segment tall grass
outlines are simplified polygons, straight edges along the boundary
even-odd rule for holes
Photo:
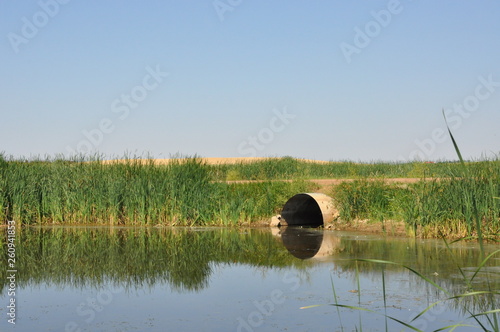
[[[438,237],[441,233],[451,237],[478,236],[481,230],[486,238],[496,238],[500,232],[500,200],[496,199],[500,194],[500,159],[492,159],[479,162],[467,163],[467,175],[461,169],[454,166],[449,168],[444,178],[428,180],[424,178],[420,182],[401,185],[389,184],[382,181],[371,181],[364,179],[344,183],[334,188],[332,194],[340,211],[340,217],[347,222],[357,219],[368,219],[376,221],[385,220],[398,220],[405,221],[409,232],[415,235],[426,237]]]
[[[393,213],[390,208],[391,202],[400,188],[394,185],[386,184],[381,180],[373,181],[366,179],[362,179],[351,182],[345,182],[335,187],[333,195],[336,202],[336,206],[339,210],[340,216],[343,220],[351,221],[355,219],[370,219],[378,221],[393,218]]]
[[[197,157],[174,161],[166,165],[155,165],[152,159],[145,163],[136,159],[108,164],[98,160],[86,162],[81,161],[47,160],[23,161],[18,160],[0,161],[0,216],[2,220],[15,220],[24,224],[43,223],[53,223],[111,224],[115,225],[134,224],[206,225],[213,224],[235,225],[244,222],[258,221],[269,217],[278,211],[285,200],[299,191],[306,191],[309,185],[304,182],[283,183],[269,182],[233,185],[214,182],[210,167]]]
[[[452,331],[459,327],[476,328],[485,331],[500,331],[500,310],[496,305],[500,292],[497,286],[498,276],[486,269],[492,259],[497,258],[500,254],[500,249],[487,254],[483,244],[486,235],[498,236],[500,228],[500,212],[497,199],[500,189],[500,159],[480,163],[467,164],[464,160],[458,145],[448,126],[449,134],[460,162],[460,169],[454,168],[449,170],[449,178],[442,181],[421,182],[413,186],[394,191],[393,199],[397,201],[396,197],[405,197],[406,201],[403,205],[403,213],[412,220],[413,226],[439,223],[438,229],[448,250],[452,251],[442,232],[442,227],[457,227],[457,222],[465,225],[468,238],[476,238],[480,247],[480,259],[472,269],[472,274],[467,274],[465,268],[457,264],[457,269],[461,277],[466,291],[458,294],[453,294],[436,283],[427,276],[409,266],[377,258],[373,259],[355,259],[353,263],[363,262],[376,264],[384,266],[397,265],[409,271],[428,284],[445,298],[432,303],[408,322],[387,315],[387,309],[385,279],[382,269],[382,284],[384,304],[384,314],[361,307],[358,295],[358,307],[340,304],[335,300],[334,306],[338,308],[348,308],[383,315],[386,319],[386,331],[388,330],[387,318],[415,331],[422,331],[415,326],[415,321],[438,304],[451,302],[455,307],[459,307],[463,310],[464,318],[461,322],[456,322],[435,331],[448,330]],[[474,279],[482,274],[486,282],[486,289],[475,289]],[[475,311],[464,303],[464,299],[472,299],[473,303],[479,303],[479,312]],[[349,198],[358,195],[356,190],[347,191],[341,188],[340,192],[347,192]],[[374,196],[376,205],[380,198],[380,188]],[[358,277],[358,294],[362,293]],[[412,202],[412,197],[415,208],[411,208]],[[368,194],[374,190],[366,190]],[[361,320],[359,327],[363,328]],[[373,204],[369,202],[364,205]]]
[[[416,162],[393,162],[375,161],[367,163],[359,163],[348,161],[317,163],[288,157],[281,158],[271,158],[250,163],[225,164],[213,165],[210,167],[215,179],[222,181],[243,180],[267,180],[300,179],[343,178],[352,178],[356,179],[367,178],[401,178],[442,177],[446,176],[450,168],[459,169],[460,165],[456,163],[444,162],[431,163],[415,161]]]
[[[363,164],[348,162],[318,164],[286,157],[233,165],[208,165],[196,157],[185,160],[175,160],[166,165],[156,165],[153,160],[143,161],[130,157],[123,162],[106,163],[98,159],[92,161],[47,159],[30,161],[9,159],[0,154],[0,220],[14,219],[26,224],[38,223],[135,224],[206,225],[233,225],[265,219],[278,212],[288,199],[297,193],[315,189],[305,180],[313,178],[353,178],[357,180],[336,186],[331,194],[338,206],[342,220],[368,219],[374,221],[398,220],[406,222],[409,233],[425,237],[437,237],[441,232],[452,237],[478,236],[477,214],[486,237],[495,237],[500,230],[500,158],[466,163],[468,175],[464,176],[463,163],[373,163]],[[386,184],[384,178],[418,176],[427,181],[404,185]],[[261,179],[263,183],[227,184],[225,180]],[[268,180],[293,179],[292,183]]]

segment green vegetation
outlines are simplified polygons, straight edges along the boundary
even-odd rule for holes
[[[500,161],[484,161],[480,163],[481,167],[470,168],[469,176],[464,178],[463,174],[450,172],[446,178],[440,180],[436,179],[407,184],[389,184],[382,181],[372,181],[365,179],[342,183],[334,188],[331,194],[335,201],[340,213],[340,219],[347,222],[359,219],[367,219],[371,221],[385,221],[389,220],[404,221],[410,234],[426,237],[438,237],[440,233],[450,237],[478,236],[478,231],[482,230],[486,238],[496,238],[500,233],[500,200],[494,198],[500,195]],[[476,212],[480,221],[479,225],[475,220]]]
[[[405,221],[409,234],[424,237],[436,237],[442,234],[451,237],[478,236],[478,231],[482,230],[486,238],[496,238],[500,232],[500,159],[461,163],[361,163],[345,162],[313,163],[288,157],[268,159],[251,163],[208,165],[199,158],[177,159],[166,165],[155,165],[153,160],[128,159],[124,162],[107,163],[97,159],[93,161],[71,160],[8,160],[0,154],[0,219],[4,222],[10,219],[26,224],[94,224],[131,225],[237,225],[264,220],[279,212],[286,201],[299,192],[316,191],[316,186],[306,180],[317,178],[354,178],[354,182],[343,182],[328,193],[335,199],[342,221],[367,220],[374,222]],[[426,181],[404,184],[386,183],[384,179],[415,177]],[[253,183],[225,183],[229,180],[261,180]],[[289,182],[276,180],[294,180]]]
[[[399,245],[394,239],[382,246],[376,245],[370,241],[344,242],[344,250],[335,264],[345,270],[355,270],[357,285],[356,292],[358,296],[349,303],[339,303],[333,280],[331,285],[334,301],[331,305],[335,307],[337,316],[342,317],[341,310],[354,310],[359,312],[359,322],[356,330],[362,331],[365,322],[369,321],[367,315],[384,316],[387,332],[390,320],[414,331],[428,331],[426,319],[428,311],[432,322],[434,319],[433,308],[445,305],[461,313],[462,321],[452,323],[435,331],[448,330],[452,331],[458,327],[476,328],[485,331],[500,331],[500,291],[498,263],[500,251],[490,245],[489,251],[484,249],[483,242],[487,236],[498,236],[499,224],[498,205],[491,199],[491,181],[481,181],[481,178],[466,178],[462,177],[439,182],[423,182],[405,187],[391,186],[378,182],[356,182],[337,187],[340,194],[345,195],[351,200],[344,208],[344,215],[354,214],[358,216],[378,218],[386,213],[408,213],[415,225],[427,221],[435,226],[443,238],[444,248],[423,252],[420,244],[411,244],[406,248],[394,249]],[[388,314],[388,309],[394,305],[386,291],[385,275],[394,270],[406,270],[412,283],[423,287],[427,285],[436,298],[425,308],[416,314],[409,320]],[[375,280],[377,274],[381,275],[381,289],[383,301],[383,310],[372,309],[363,304],[363,294],[374,290],[364,288],[359,282],[359,273],[369,271]],[[466,232],[474,234],[474,238],[478,240],[481,248],[478,255],[470,257],[470,249],[459,250],[445,239],[444,230],[451,232],[462,222]],[[397,202],[401,202],[401,196],[408,200],[403,209]],[[439,271],[439,278],[432,278],[432,271]],[[313,305],[301,308],[306,309],[323,305]],[[494,188],[498,191],[498,177]],[[449,211],[443,210],[442,206],[449,207]],[[444,268],[445,261],[450,267]],[[458,235],[447,233],[450,237]],[[454,242],[472,238],[467,237]],[[464,206],[458,209],[460,202]]]
[[[356,179],[352,182],[345,182],[335,187],[332,192],[327,193],[334,197],[342,222],[348,222],[367,219],[372,222],[397,221],[404,221],[409,234],[422,237],[439,237],[441,233],[452,238],[469,236],[478,238],[478,231],[483,230],[486,238],[497,238],[500,233],[500,170],[500,158],[487,160],[464,162],[441,162],[433,163],[419,162],[397,163],[380,162],[366,163],[342,162],[316,163],[286,157],[260,161],[253,163],[241,163],[233,165],[221,165],[211,166],[214,178],[221,180],[264,180],[342,178]],[[389,178],[416,178],[423,181],[405,184],[391,184],[384,181]],[[480,220],[479,225],[474,217],[477,213]],[[464,164],[468,172],[464,174]]]
[[[197,158],[190,158],[180,161],[175,161],[167,165],[155,166],[152,160],[145,164],[135,159],[130,159],[122,163],[107,164],[98,160],[89,162],[56,160],[36,161],[0,161],[0,217],[1,221],[14,220],[21,224],[98,224],[129,225],[146,224],[193,225],[234,225],[262,220],[278,212],[285,201],[297,192],[308,191],[309,183],[298,181],[289,183],[283,182],[273,182],[251,183],[240,185],[222,183],[214,181],[210,167]]]
[[[215,179],[220,181],[249,180],[272,180],[295,179],[350,178],[358,179],[361,178],[411,178],[434,177],[443,177],[449,174],[450,169],[459,169],[461,164],[446,162],[433,163],[421,162],[404,162],[406,163],[388,162],[354,163],[350,161],[317,163],[288,157],[281,158],[271,158],[250,163],[244,162],[233,164],[223,164],[211,166],[212,171]]]
[[[433,236],[470,237],[477,238],[482,248],[482,241],[488,238],[496,240],[500,234],[500,171],[500,158],[478,162],[465,162],[454,137],[448,127],[450,137],[460,162],[451,167],[445,168],[439,179],[426,180],[405,186],[389,186],[381,182],[357,182],[336,188],[334,195],[340,208],[341,216],[347,219],[360,218],[371,218],[379,220],[400,218],[405,221],[410,232],[416,235],[420,227],[423,236],[429,235]],[[443,115],[446,121],[444,110]]]
[[[500,293],[498,290],[497,273],[495,269],[486,269],[485,266],[493,256],[500,254],[500,250],[496,250],[480,263],[479,267],[472,269],[472,273],[466,273],[467,270],[457,267],[462,277],[461,283],[467,287],[458,287],[458,281],[454,288],[444,287],[433,278],[408,265],[379,259],[351,259],[355,267],[357,286],[356,292],[358,296],[356,303],[340,303],[337,297],[333,280],[331,285],[335,303],[305,306],[300,309],[308,309],[326,305],[335,306],[341,324],[341,309],[359,311],[359,324],[354,330],[362,331],[364,322],[369,321],[365,314],[383,316],[385,320],[385,330],[389,332],[388,322],[393,321],[411,330],[421,332],[429,330],[426,318],[433,322],[436,318],[432,311],[436,306],[449,306],[462,315],[461,320],[432,331],[442,331],[446,330],[453,331],[459,327],[466,327],[486,331],[500,332],[500,309],[498,309]],[[390,268],[399,268],[399,270],[406,270],[413,279],[413,283],[426,285],[430,287],[438,300],[433,302],[421,311],[416,313],[410,320],[389,315],[386,310],[394,305],[386,291],[385,275]],[[365,269],[370,265],[372,270],[378,268],[381,275],[381,286],[383,302],[383,311],[365,307],[362,303],[362,294],[369,290],[364,289],[359,281],[360,269]],[[477,279],[482,279],[478,287]],[[462,289],[463,293],[458,293]],[[455,260],[456,256],[451,258]],[[426,317],[427,313],[431,314]]]
[[[335,306],[339,317],[341,307],[359,311],[359,330],[363,329],[362,311],[384,316],[386,329],[388,331],[388,320],[393,321],[415,331],[425,330],[427,325],[422,329],[417,328],[416,321],[434,307],[443,303],[451,304],[462,311],[464,317],[462,321],[440,328],[434,331],[448,330],[452,331],[459,327],[477,328],[486,331],[500,331],[500,310],[497,302],[500,296],[500,289],[498,283],[498,264],[492,261],[500,256],[500,249],[489,253],[485,249],[484,242],[487,236],[498,237],[500,226],[500,212],[498,202],[500,190],[500,160],[471,164],[465,163],[459,148],[449,128],[449,134],[460,162],[460,168],[451,170],[449,177],[439,181],[423,182],[404,188],[388,187],[381,183],[356,183],[346,188],[338,188],[343,215],[348,217],[365,215],[383,215],[387,213],[395,214],[398,209],[415,233],[419,226],[426,227],[433,224],[443,239],[451,261],[456,264],[456,274],[460,276],[464,292],[451,292],[414,267],[389,260],[382,260],[379,255],[376,259],[355,259],[350,261],[356,266],[358,302],[356,305],[338,303],[333,280],[332,285]],[[408,322],[387,314],[387,298],[385,280],[385,267],[397,266],[408,271],[431,287],[441,297],[415,316]],[[384,303],[384,313],[362,307],[361,302],[361,286],[359,282],[359,264],[374,264],[382,267],[382,292]],[[472,268],[460,264],[458,258],[453,252],[442,229],[460,231],[464,227],[466,234],[477,239],[480,247],[480,254]],[[391,202],[396,202],[395,207],[391,209]],[[479,285],[477,279],[482,279]],[[306,308],[319,306],[313,305]]]

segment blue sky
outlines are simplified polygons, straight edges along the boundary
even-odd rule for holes
[[[125,153],[165,158],[177,153],[210,157],[285,156],[330,160],[376,161],[456,159],[441,112],[445,109],[457,140],[467,158],[491,157],[500,152],[499,126],[500,122],[500,19],[500,2],[494,1],[318,1],[221,0],[171,1],[116,1],[41,0],[39,1],[0,1],[0,83],[0,110],[1,114],[0,151],[16,157],[102,153],[111,158]]]

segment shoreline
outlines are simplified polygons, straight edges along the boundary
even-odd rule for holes
[[[403,238],[430,239],[443,239],[453,241],[463,239],[468,242],[478,242],[477,234],[474,236],[468,236],[464,233],[454,234],[449,233],[445,234],[434,228],[423,229],[419,226],[416,236],[408,232],[406,223],[403,221],[388,220],[383,222],[364,219],[346,222],[337,220],[314,229],[329,231],[337,231],[358,233],[361,235],[365,234],[396,237]],[[195,225],[191,226],[187,225],[158,224],[154,225],[140,224],[133,225],[90,224],[65,224],[59,223],[22,225],[16,226],[16,229],[25,227],[58,228],[108,228],[112,229],[129,228],[177,228],[181,229],[186,228],[221,228],[244,229],[252,228],[259,229],[263,229],[267,228],[271,231],[275,229],[285,228],[290,226],[271,227],[268,219],[252,222],[245,222],[235,225],[212,224],[210,225]],[[484,243],[499,241],[486,235],[483,239]],[[6,229],[8,225],[4,224],[0,224],[0,229]]]
[[[358,232],[361,234],[369,234],[385,236],[391,236],[411,238],[413,236],[406,231],[406,224],[402,221],[387,221],[383,223],[379,221],[372,222],[368,220],[356,220],[348,222],[343,222],[335,221],[314,229],[323,229],[326,231],[337,231]],[[65,228],[155,228],[237,228],[241,229],[252,228],[257,228],[261,229],[266,228],[273,229],[277,229],[290,226],[271,227],[268,219],[254,222],[242,222],[241,224],[233,225],[214,224],[210,225],[192,225],[194,226],[182,225],[161,224],[151,225],[143,224],[129,225],[125,224],[121,225],[99,224],[80,224],[76,223],[72,224],[55,223],[45,224],[40,224],[20,225],[21,228],[26,227],[31,227],[54,228],[58,227]],[[6,228],[7,224],[1,224],[0,229]],[[447,239],[455,239],[455,237],[447,237]],[[429,239],[434,237],[425,237]]]

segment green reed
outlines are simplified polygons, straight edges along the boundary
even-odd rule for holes
[[[385,330],[390,331],[388,321],[394,322],[405,328],[415,331],[428,331],[427,322],[433,322],[436,318],[433,308],[442,305],[450,308],[461,316],[459,322],[453,322],[434,331],[454,330],[460,327],[474,328],[485,331],[500,331],[499,319],[500,315],[500,283],[498,265],[494,260],[500,258],[500,250],[491,245],[486,249],[472,250],[468,247],[453,246],[443,237],[444,246],[434,246],[429,250],[416,240],[410,243],[407,239],[389,239],[379,244],[363,239],[343,243],[344,250],[340,252],[335,262],[335,271],[354,271],[355,275],[352,281],[358,295],[347,303],[338,301],[335,285],[332,278],[332,288],[334,303],[305,306],[300,309],[308,309],[326,305],[334,306],[337,312],[337,316],[341,317],[341,310],[357,311],[360,317],[355,330],[362,330],[364,325],[371,320],[369,315],[382,316],[385,320]],[[427,308],[418,311],[409,319],[401,318],[389,313],[387,309],[398,304],[387,291],[386,277],[387,273],[406,271],[408,281],[412,287],[428,289],[430,296]],[[360,281],[360,276],[368,274],[373,281],[380,274],[382,308],[370,307],[362,302],[362,295],[365,291],[374,292],[373,286],[365,289]],[[341,322],[342,332],[344,327]]]
[[[489,239],[498,240],[500,233],[500,168],[500,157],[496,157],[479,161],[464,161],[454,137],[450,131],[449,133],[459,159],[458,163],[414,164],[415,169],[408,174],[419,174],[420,181],[416,183],[395,185],[386,183],[382,181],[372,181],[366,178],[342,184],[334,188],[332,193],[340,212],[340,217],[344,220],[367,219],[377,221],[389,220],[405,221],[409,234],[427,237],[438,237],[443,234],[449,237],[459,238],[468,236],[480,239]]]
[[[383,181],[373,181],[366,179],[362,179],[351,182],[346,182],[334,188],[332,194],[339,210],[341,219],[348,221],[359,219],[368,219],[374,221],[389,220],[406,221],[409,233],[416,235],[419,230],[421,236],[436,237],[441,233],[454,237],[473,236],[478,236],[478,231],[483,231],[487,237],[496,238],[500,232],[500,200],[496,199],[500,194],[500,159],[466,163],[468,170],[467,177],[455,165],[449,168],[442,179],[429,179],[423,178],[418,183],[402,184],[388,184]]]
[[[345,220],[364,219],[374,219],[378,221],[391,218],[392,214],[390,207],[391,199],[395,196],[398,189],[396,186],[386,184],[381,180],[373,181],[366,179],[362,179],[351,182],[345,182],[335,187],[333,195],[340,213],[340,217]]]
[[[247,180],[267,180],[300,179],[343,178],[352,178],[356,179],[365,178],[400,178],[441,177],[445,176],[450,168],[456,169],[460,168],[460,164],[445,162],[430,163],[422,162],[392,162],[376,161],[365,163],[359,163],[348,161],[317,163],[288,157],[281,158],[271,158],[259,161],[249,163],[245,162],[234,164],[227,164],[211,165],[210,167],[215,179],[222,181]]]
[[[210,225],[233,225],[265,219],[278,212],[289,198],[299,192],[314,190],[305,180],[312,178],[353,178],[357,181],[337,185],[331,194],[337,202],[342,220],[367,219],[374,221],[397,220],[406,221],[409,234],[436,237],[440,232],[453,236],[478,236],[478,217],[487,237],[494,237],[500,230],[500,159],[467,162],[467,177],[462,163],[372,163],[334,162],[319,164],[286,157],[233,165],[207,165],[197,157],[174,161],[167,165],[157,165],[151,160],[145,163],[131,157],[124,162],[105,163],[98,159],[92,161],[51,159],[30,161],[7,159],[0,153],[0,219],[13,219],[26,224],[36,223],[137,224]],[[424,181],[405,185],[385,184],[383,178],[418,176]],[[227,184],[226,179],[258,179],[262,180],[293,179],[292,183],[274,182]]]
[[[480,256],[466,274],[468,267],[456,266],[465,292],[456,294],[442,287],[427,275],[414,269],[410,266],[382,259],[380,253],[377,258],[355,259],[351,261],[356,267],[358,294],[362,293],[359,281],[358,262],[383,266],[397,266],[410,272],[434,289],[442,298],[432,303],[408,322],[387,315],[387,308],[384,271],[382,269],[382,284],[384,304],[384,314],[359,306],[360,300],[358,295],[358,307],[340,304],[336,301],[332,305],[338,308],[347,308],[385,316],[387,332],[387,318],[415,331],[422,331],[415,326],[417,320],[438,304],[450,303],[455,307],[461,309],[464,317],[462,321],[441,328],[435,331],[448,330],[452,331],[459,327],[477,328],[486,331],[500,331],[500,310],[497,303],[500,296],[498,284],[498,264],[490,262],[500,256],[500,249],[492,252],[486,252],[484,242],[486,237],[497,239],[500,232],[500,212],[498,202],[500,190],[500,158],[474,163],[465,163],[458,145],[448,126],[449,134],[460,162],[460,167],[449,168],[447,177],[441,180],[423,181],[391,192],[394,203],[391,213],[401,208],[400,214],[411,220],[411,228],[416,232],[417,226],[425,227],[431,224],[435,227],[442,238],[452,262],[457,261],[446,237],[451,231],[456,232],[460,223],[466,226],[466,236],[455,241],[474,238],[478,241],[480,248]],[[370,199],[360,206],[368,205],[362,211],[373,211],[376,207],[371,206],[381,199],[382,193],[390,192],[381,190],[388,185],[377,183],[380,188],[375,195],[369,196],[375,190],[366,188],[371,186],[365,184],[364,192]],[[360,196],[359,191],[348,186],[347,188],[336,188],[342,202],[342,194],[349,198]],[[481,285],[477,284],[477,279],[482,279]],[[309,308],[319,306],[315,305],[302,308]],[[446,116],[443,110],[443,115],[447,124]],[[353,217],[344,212],[344,216]],[[358,325],[362,328],[362,320]],[[427,261],[433,257],[426,257]]]
[[[65,224],[70,223],[123,225],[128,224],[153,224],[198,225],[218,224],[235,225],[244,222],[258,221],[269,217],[278,212],[285,200],[298,192],[306,190],[311,184],[303,182],[281,183],[269,182],[232,185],[215,181],[210,167],[197,157],[174,161],[166,165],[155,165],[152,159],[145,163],[137,159],[128,159],[124,162],[106,163],[99,160],[89,161],[40,160],[30,161],[17,160],[1,161],[0,166],[0,217],[4,220],[15,220],[22,224],[45,223]]]

